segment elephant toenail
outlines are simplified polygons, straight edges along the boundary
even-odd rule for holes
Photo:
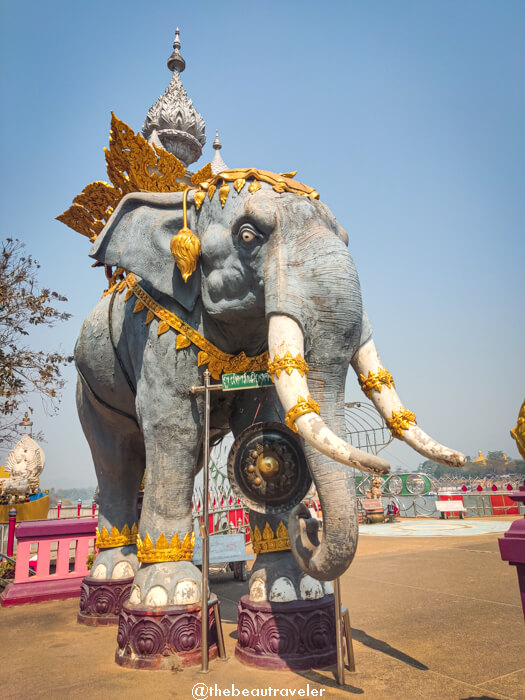
[[[129,601],[131,604],[136,605],[140,604],[141,600],[141,595],[139,586],[135,585],[133,585],[130,596]]]
[[[91,573],[91,577],[97,579],[106,579],[107,577],[107,568],[105,564],[98,564]]]
[[[265,583],[262,579],[258,578],[253,582],[250,588],[250,601],[263,601],[267,600],[267,595]]]
[[[305,600],[315,600],[324,597],[324,592],[323,587],[321,582],[307,575],[301,579],[300,586],[301,599]]]
[[[117,564],[114,568],[112,574],[112,579],[124,579],[129,578],[134,576],[134,572],[132,567],[130,563],[126,561],[122,561]]]
[[[269,602],[287,602],[297,600],[296,592],[292,582],[288,577],[280,577],[275,580],[270,591]]]
[[[174,593],[174,598],[173,602],[178,605],[187,605],[197,603],[200,601],[200,594],[196,582],[189,579],[183,579],[177,583]]]
[[[148,592],[145,599],[145,605],[149,607],[160,607],[164,606],[168,604],[168,594],[165,588],[157,585],[151,588]]]

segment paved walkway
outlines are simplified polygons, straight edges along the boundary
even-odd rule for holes
[[[240,665],[234,657],[236,637],[236,608],[239,597],[247,591],[247,584],[235,582],[229,573],[213,580],[212,587],[221,600],[229,662],[211,661],[209,674],[203,677],[196,667],[179,673],[168,671],[153,672],[122,669],[113,662],[116,645],[116,628],[89,628],[76,624],[77,600],[51,602],[12,608],[0,608],[0,696],[4,700],[55,699],[154,700],[169,698],[191,698],[193,685],[201,683],[223,690],[237,689],[255,691],[271,687],[278,692],[273,697],[299,697],[300,689],[306,692],[302,697],[345,698],[361,696],[374,700],[460,700],[525,698],[525,628],[515,569],[500,560],[496,533],[464,537],[361,537],[357,555],[349,571],[342,577],[342,598],[350,608],[354,636],[357,673],[346,673],[346,685],[340,689],[335,682],[335,668],[300,673],[259,671]]]
[[[361,524],[359,528],[360,535],[386,537],[434,537],[467,536],[495,533],[503,533],[509,529],[509,521],[477,518],[456,519],[430,519],[426,520],[408,519],[393,523]]]

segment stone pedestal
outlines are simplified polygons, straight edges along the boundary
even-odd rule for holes
[[[172,606],[160,609],[147,608],[126,603],[120,613],[115,660],[119,665],[137,669],[164,670],[174,670],[201,664],[201,609],[199,605],[179,606]],[[218,656],[216,623],[213,609],[210,606],[208,621],[209,660]]]
[[[81,583],[80,611],[76,619],[79,623],[92,626],[117,624],[123,605],[128,599],[130,594],[133,578],[110,580],[101,580],[86,576]]]
[[[239,602],[238,611],[238,640],[235,650],[235,655],[241,662],[261,668],[301,670],[331,666],[337,662],[334,595],[327,595],[318,600],[298,600],[284,603],[252,602],[246,594]]]
[[[516,566],[521,597],[523,612],[525,619],[525,518],[513,522],[509,530],[505,533],[504,537],[499,539],[500,554],[503,561],[507,561],[512,565]],[[516,502],[525,505],[525,484],[520,487],[519,491],[508,495]]]

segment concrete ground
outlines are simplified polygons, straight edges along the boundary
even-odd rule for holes
[[[0,609],[0,697],[6,700],[34,698],[59,699],[98,699],[191,698],[194,684],[204,684],[222,690],[251,690],[272,688],[271,697],[301,697],[341,698],[361,695],[374,700],[408,699],[471,700],[495,698],[525,699],[525,627],[515,569],[500,559],[496,533],[466,537],[421,538],[361,537],[356,559],[342,579],[342,602],[350,607],[357,673],[346,672],[346,685],[340,688],[335,681],[335,668],[306,672],[267,672],[243,666],[234,657],[237,600],[247,591],[247,584],[233,581],[231,574],[214,575],[211,588],[220,597],[229,661],[211,661],[209,674],[201,675],[198,668],[182,671],[135,671],[118,667],[113,661],[116,644],[116,628],[89,628],[76,624],[78,599]],[[202,685],[197,688],[197,697],[204,700],[206,695]]]

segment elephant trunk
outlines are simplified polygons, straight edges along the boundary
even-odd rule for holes
[[[318,537],[318,521],[310,518],[308,510],[301,504],[291,511],[288,526],[292,551],[301,568],[310,575],[321,580],[334,580],[346,570],[352,561],[357,544],[358,524],[353,475],[347,466],[378,473],[388,473],[389,465],[383,459],[356,449],[337,436],[315,412],[309,412],[296,418],[294,424],[306,443],[305,450],[322,507],[324,524],[322,541]],[[273,314],[269,320],[269,351],[271,360],[282,358],[289,352],[293,358],[304,354],[304,340],[302,331],[297,323],[287,316]],[[310,395],[306,378],[295,368],[290,374],[284,370],[274,377],[277,393],[284,410],[288,413],[302,398],[307,399]],[[328,390],[325,385],[322,402],[323,413],[329,422],[342,432],[341,417],[337,415],[338,407],[343,406],[343,387]]]
[[[415,415],[404,409],[395,389],[391,378],[382,365],[373,340],[370,340],[360,347],[351,360],[351,364],[363,383],[369,378],[388,375],[389,379],[383,383],[377,381],[375,389],[369,389],[369,395],[374,404],[391,429],[394,435],[404,441],[420,454],[428,459],[450,466],[457,467],[463,466],[466,460],[464,455],[438,443],[429,436],[415,424]]]

